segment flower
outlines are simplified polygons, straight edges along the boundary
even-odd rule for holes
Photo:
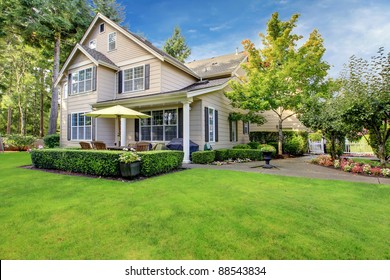
[[[363,167],[363,172],[367,174],[371,174],[371,166],[368,164],[364,164]]]
[[[347,164],[345,166],[344,164],[343,170],[346,172],[350,172],[352,170],[352,166]]]
[[[376,175],[380,175],[382,171],[381,168],[377,167],[372,167],[370,171],[372,173],[370,174]]]
[[[334,168],[340,168],[340,160],[335,160],[334,163]]]
[[[121,154],[120,153],[119,160],[120,162],[125,163],[130,163],[134,162],[141,161],[141,157],[137,154],[133,152],[126,152]]]
[[[386,177],[390,177],[390,169],[388,168],[383,168],[382,171],[382,175]]]

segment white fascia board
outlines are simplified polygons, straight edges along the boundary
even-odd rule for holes
[[[248,58],[248,56],[245,56],[243,60],[241,62],[232,73],[232,76],[238,76],[236,75],[238,70],[239,70],[241,66]]]
[[[67,69],[68,65],[75,54],[77,50],[80,50],[83,54],[87,56],[87,58],[91,60],[97,67],[99,63],[87,52],[85,51],[83,47],[82,47],[78,44],[76,44],[71,53],[68,57],[61,70],[54,84],[55,88],[56,86],[57,88],[58,84],[62,78],[65,69]]]
[[[83,44],[86,39],[99,18],[101,19],[115,29],[119,31],[124,35],[129,38],[137,44],[151,53],[156,57],[162,61],[164,61],[164,57],[159,54],[150,48],[135,37],[133,36],[123,28],[108,18],[103,15],[99,13],[97,13],[97,14],[87,30],[82,38],[79,44]]]
[[[103,61],[99,60],[98,63],[98,64],[114,70],[118,71],[121,69],[118,67]]]

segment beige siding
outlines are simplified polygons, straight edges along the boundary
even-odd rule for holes
[[[106,145],[110,146],[114,146],[117,139],[116,140],[114,136],[118,134],[115,132],[115,125],[116,121],[115,119],[97,118],[96,121],[96,140],[98,141],[102,141],[107,144]]]
[[[116,95],[118,99],[126,98],[130,97],[139,96],[144,96],[146,95],[160,93],[161,91],[161,62],[157,59],[153,58],[155,59],[150,59],[131,64],[126,65],[121,67],[121,70],[123,70],[140,66],[143,66],[149,64],[150,66],[150,86],[149,90],[145,90],[132,92],[125,92],[121,94]]]
[[[102,21],[98,20],[93,29],[83,44],[88,45],[91,40],[96,39],[97,41],[97,45],[96,50],[104,54],[115,63],[117,63],[128,60],[135,59],[142,56],[149,55],[150,53],[123,34],[109,25],[110,24],[105,23],[105,31],[102,33],[99,32],[99,26]],[[108,35],[113,32],[116,32],[116,50],[108,51]]]
[[[98,98],[98,102],[109,100],[112,100],[115,96],[116,84],[115,86],[116,80],[116,72],[108,68],[100,66],[97,70],[97,84]]]
[[[203,113],[202,106],[202,100],[198,100],[191,103],[190,120],[190,140],[200,145],[199,149],[202,150],[204,146],[200,144],[204,142],[204,134],[202,134],[202,117]]]
[[[277,131],[278,129],[278,121],[279,119],[277,115],[272,111],[267,111],[262,114],[267,120],[268,121],[266,123],[260,126],[256,124],[251,124],[250,126],[250,130],[251,132],[258,131]],[[294,116],[287,118],[283,123],[283,130],[306,130],[307,128],[299,121],[295,115]],[[293,111],[285,111],[283,115],[283,116],[287,116],[293,113],[291,112]]]
[[[61,147],[79,147],[79,140],[73,141],[67,141],[68,123],[68,114],[86,112],[91,112],[91,105],[97,101],[97,95],[95,91],[91,93],[83,94],[73,96],[69,96],[66,99],[62,98],[61,104],[61,126],[60,124],[61,130],[60,134],[61,136]],[[62,92],[62,96],[63,98],[63,90]]]
[[[249,143],[249,134],[243,135],[242,122],[239,122],[238,127],[238,142],[230,142],[230,136],[229,121],[228,119],[229,113],[234,111],[230,104],[229,100],[224,96],[223,91],[219,91],[213,93],[207,94],[200,97],[202,100],[201,126],[192,129],[200,129],[202,137],[201,138],[201,142],[198,143],[203,150],[204,141],[205,137],[204,124],[205,121],[204,110],[205,107],[211,107],[218,111],[218,131],[219,141],[217,142],[210,143],[213,149],[230,148],[238,144],[245,143]]]
[[[184,88],[196,82],[195,78],[187,74],[165,62],[163,63],[162,64],[161,74],[162,84],[162,92],[167,92],[176,90]]]

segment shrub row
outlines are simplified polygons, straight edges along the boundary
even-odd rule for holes
[[[159,174],[169,172],[176,169],[180,168],[182,164],[184,156],[184,152],[180,151],[161,150],[161,151],[138,152],[142,160],[141,163],[141,175],[148,177]]]
[[[35,150],[31,151],[32,162],[34,167],[42,169],[52,169],[86,174],[91,175],[110,177],[120,177],[119,160],[119,154],[124,152],[112,151],[76,150],[64,149],[51,149],[49,150]],[[142,160],[141,163],[141,175],[147,177],[171,171],[180,167],[184,156],[183,152],[177,151],[156,151],[152,152],[143,152],[139,153]]]
[[[193,152],[192,155],[192,162],[198,164],[207,164],[211,163],[215,161],[215,156],[216,152],[213,150],[209,151],[203,151]]]
[[[261,151],[258,149],[218,149],[220,150],[215,150],[215,160],[218,161],[224,161],[229,159],[233,159],[234,160],[239,158],[241,159],[245,159],[247,158],[255,161],[259,161],[263,159]]]

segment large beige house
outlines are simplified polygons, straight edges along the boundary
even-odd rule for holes
[[[205,143],[210,143],[213,149],[229,148],[239,143],[249,143],[249,123],[229,121],[229,113],[234,111],[224,93],[228,88],[228,81],[243,74],[240,64],[246,60],[246,56],[242,52],[183,64],[154,46],[150,42],[118,25],[103,15],[97,14],[81,40],[74,48],[61,69],[56,85],[61,89],[61,108],[60,113],[61,147],[79,146],[79,141],[104,141],[108,146],[125,145],[139,141],[145,141],[155,143],[166,143],[175,138],[183,138],[184,154],[184,161],[189,162],[189,140],[196,142],[202,151]],[[152,118],[143,120],[121,119],[121,130],[114,119],[93,118],[83,115],[96,109],[103,109],[114,105],[121,105],[148,114]]]

